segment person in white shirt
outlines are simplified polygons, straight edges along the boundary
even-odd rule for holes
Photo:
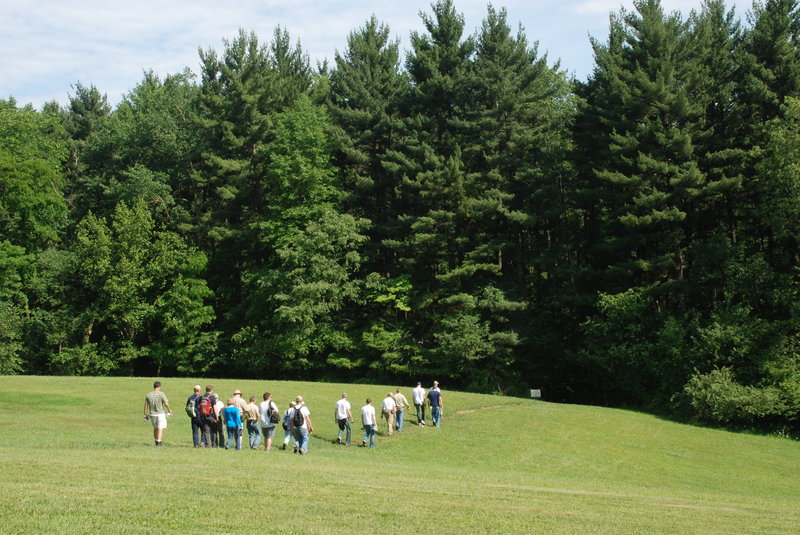
[[[416,414],[418,425],[423,426],[425,425],[425,406],[426,392],[421,382],[417,382],[417,387],[412,390],[413,400],[416,410]]]
[[[365,448],[369,442],[369,448],[375,448],[375,435],[377,428],[377,424],[375,412],[375,409],[372,405],[372,399],[367,397],[366,404],[361,409],[361,417],[365,432],[366,433],[362,443]]]
[[[280,415],[278,406],[273,401],[269,392],[264,392],[263,397],[264,401],[259,404],[259,423],[264,440],[264,451],[270,451],[272,445],[274,434],[277,424],[276,420],[280,420]]]
[[[226,434],[224,417],[221,415],[225,408],[225,404],[218,395],[217,397],[216,395],[215,412],[217,420],[216,429],[218,437],[217,444],[218,442],[219,447],[223,447],[226,441],[225,434]]]
[[[395,414],[396,412],[396,403],[393,397],[391,392],[389,392],[386,398],[384,398],[381,409],[382,409],[382,416],[386,419],[388,427],[387,436],[393,436]]]
[[[337,443],[342,444],[342,436],[346,429],[346,437],[344,443],[348,447],[351,440],[351,426],[350,422],[352,422],[351,406],[348,400],[348,394],[343,392],[341,399],[335,403],[335,420],[339,428],[337,439]]]
[[[313,425],[310,419],[310,411],[304,404],[303,396],[296,396],[296,405],[292,410],[290,418],[290,424],[293,430],[296,442],[295,453],[306,454],[309,442],[309,436],[313,431]]]

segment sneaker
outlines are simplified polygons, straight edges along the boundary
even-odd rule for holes
[[[366,447],[367,446],[367,442],[368,441],[364,440],[362,442],[362,447]]]
[[[337,436],[337,442],[338,444],[342,444],[342,440],[341,436]]]
[[[282,450],[286,450],[287,445],[285,443],[281,445],[280,449]]]

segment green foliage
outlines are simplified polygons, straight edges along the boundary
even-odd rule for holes
[[[539,386],[553,399],[674,410],[669,398],[691,383],[696,400],[720,387],[724,400],[709,402],[701,418],[718,424],[796,427],[799,410],[798,339],[800,320],[800,10],[795,0],[756,1],[744,25],[724,0],[708,0],[688,15],[666,11],[659,0],[641,0],[611,16],[607,41],[592,40],[596,64],[587,81],[573,80],[520,29],[512,31],[506,9],[488,6],[483,22],[470,34],[453,0],[439,0],[424,13],[404,58],[390,29],[373,17],[347,36],[347,48],[313,72],[303,48],[278,27],[267,42],[244,30],[201,54],[199,70],[159,77],[149,71],[113,110],[99,89],[77,83],[65,109],[51,101],[39,112],[0,100],[0,372],[97,374],[216,373],[232,376],[413,381],[423,377],[488,392],[522,392]]]
[[[20,309],[9,302],[4,300],[0,300],[0,374],[9,375],[17,373],[23,369],[20,355],[23,348],[21,338],[23,319]]]
[[[778,390],[771,388],[757,388],[736,383],[731,368],[720,368],[705,374],[695,374],[685,386],[683,392],[693,410],[693,417],[702,422],[718,425],[751,425],[757,421],[783,414],[785,407],[780,398]]]
[[[198,371],[207,365],[203,357],[211,353],[214,347],[214,335],[205,331],[214,318],[214,312],[204,303],[213,295],[203,280],[198,278],[205,265],[205,256],[191,248],[176,234],[156,229],[151,215],[141,199],[130,207],[121,202],[117,207],[110,224],[90,214],[78,225],[75,249],[75,265],[81,294],[79,328],[83,335],[78,347],[53,359],[53,366],[79,367],[87,372],[122,372],[131,361],[138,359],[151,360],[158,369],[178,369],[182,371]],[[94,358],[101,356],[96,369],[92,369]]]

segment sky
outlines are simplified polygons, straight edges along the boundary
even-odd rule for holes
[[[405,52],[409,51],[409,32],[425,33],[419,12],[430,13],[431,0],[5,0],[0,0],[0,20],[5,21],[0,36],[0,99],[15,98],[18,105],[32,104],[37,109],[52,99],[65,105],[78,82],[87,87],[93,85],[115,105],[142,80],[144,72],[151,70],[161,77],[188,69],[199,72],[199,49],[224,50],[223,40],[234,38],[240,29],[255,32],[263,43],[270,43],[276,25],[286,30],[309,56],[313,65],[326,59],[332,64],[335,53],[345,51],[348,33],[358,29],[373,15],[388,27]],[[593,70],[593,56],[589,36],[606,40],[609,14],[632,5],[632,0],[494,0],[493,6],[507,10],[509,24],[515,31],[521,23],[530,44],[537,42],[539,55],[547,54],[550,64],[559,60],[562,69],[584,81]],[[465,35],[477,32],[486,14],[488,0],[455,0],[455,8],[465,16]],[[665,11],[678,10],[685,15],[701,6],[701,0],[661,0]],[[740,17],[751,6],[747,2],[736,9]]]

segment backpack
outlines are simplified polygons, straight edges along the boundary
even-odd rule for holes
[[[214,406],[216,402],[216,399],[214,395],[203,395],[199,400],[197,404],[197,412],[200,417],[205,420],[216,421],[216,417],[214,411]]]
[[[290,427],[290,421],[289,410],[288,410],[284,413],[283,418],[282,426],[284,430],[284,431],[288,431]]]
[[[273,403],[270,403],[269,412],[269,419],[270,423],[275,424],[276,424],[280,421],[280,417],[279,413],[277,409]]]
[[[296,407],[293,417],[293,423],[294,427],[302,427],[305,422],[305,418],[302,412],[301,407]]]
[[[195,411],[196,396],[192,395],[189,398],[185,407],[185,411],[190,418],[194,418],[200,415]]]

